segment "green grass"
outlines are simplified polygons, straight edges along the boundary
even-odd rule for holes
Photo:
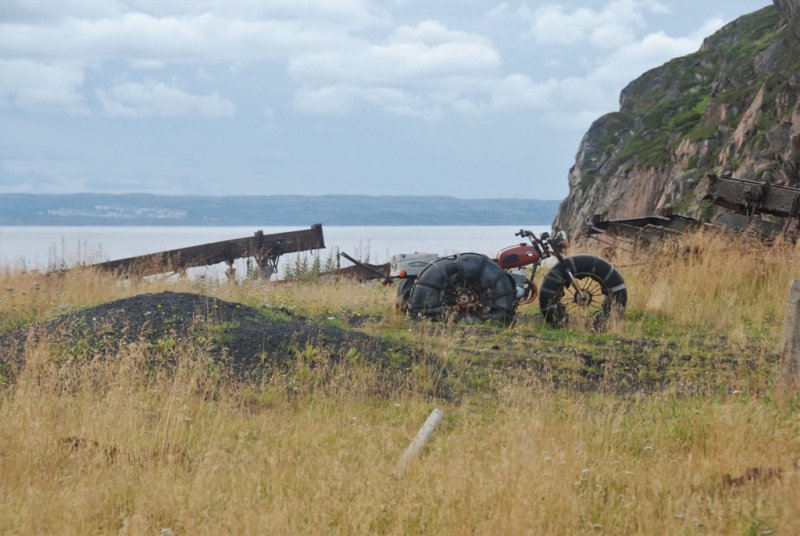
[[[230,343],[232,339],[232,334],[241,324],[237,321],[226,321],[222,322],[205,322],[201,323],[201,331],[204,339],[212,343],[222,345]]]

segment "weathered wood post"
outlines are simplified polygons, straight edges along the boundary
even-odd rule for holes
[[[402,455],[397,464],[395,470],[396,475],[403,474],[410,464],[417,456],[425,445],[427,444],[442,421],[444,415],[442,409],[436,408],[431,413],[419,431],[415,439],[411,442]]]
[[[791,400],[800,388],[800,279],[796,279],[791,283],[785,324],[784,338],[778,384],[779,395],[785,400]]]

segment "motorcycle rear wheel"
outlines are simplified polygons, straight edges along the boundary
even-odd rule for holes
[[[606,260],[592,255],[577,255],[564,259],[565,263],[557,265],[545,276],[540,289],[540,308],[545,321],[550,327],[585,326],[600,332],[607,328],[608,320],[622,315],[627,302],[627,290],[624,280],[618,270]],[[570,283],[566,270],[568,266],[578,284],[578,289]]]
[[[497,264],[484,255],[475,253],[463,253],[457,255],[441,258],[431,263],[421,272],[413,286],[408,302],[408,310],[411,314],[433,318],[442,318],[468,322],[483,320],[493,320],[505,324],[510,323],[515,313],[515,285],[510,276]]]
[[[396,299],[396,307],[401,311],[405,312],[407,309],[414,283],[416,278],[409,278],[411,277],[401,279],[398,285]]]

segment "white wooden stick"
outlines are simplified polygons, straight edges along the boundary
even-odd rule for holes
[[[431,413],[412,442],[408,446],[400,458],[395,469],[395,474],[400,474],[404,472],[410,464],[417,456],[425,445],[427,444],[442,421],[444,414],[440,408],[435,408]]]
[[[784,344],[781,357],[780,388],[784,397],[792,398],[800,385],[800,279],[795,279],[790,286],[789,298],[785,323]]]

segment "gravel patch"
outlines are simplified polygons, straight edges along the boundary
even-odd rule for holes
[[[396,343],[312,321],[280,308],[259,309],[207,296],[189,293],[161,292],[122,299],[66,314],[48,322],[27,326],[0,336],[0,373],[8,378],[11,370],[24,366],[25,348],[29,341],[43,338],[72,355],[79,354],[88,358],[113,356],[123,345],[139,341],[155,344],[201,344],[240,375],[253,375],[263,369],[287,364],[310,345],[323,352],[330,360],[337,360],[356,351],[371,362],[401,364],[403,357],[411,361],[415,352]]]

